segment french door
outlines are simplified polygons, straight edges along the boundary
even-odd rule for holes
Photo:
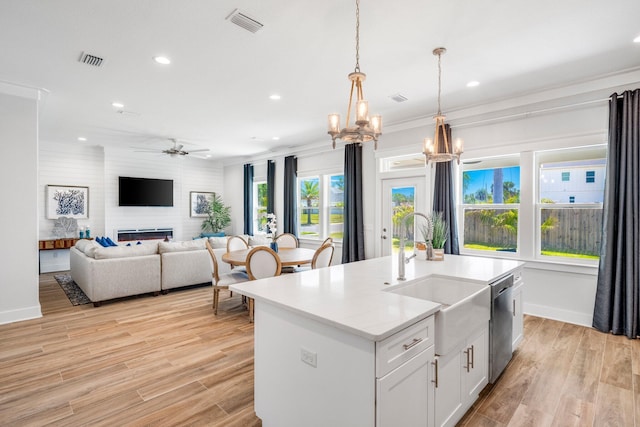
[[[426,185],[426,180],[425,176],[415,176],[417,177],[383,179],[381,187],[382,189],[382,208],[381,219],[382,229],[380,230],[381,248],[381,252],[382,256],[387,256],[397,252],[399,247],[400,233],[400,223],[399,219],[403,217],[408,213],[415,211],[425,213],[427,204]],[[413,236],[417,230],[410,227],[409,233],[409,237]],[[413,251],[412,240],[409,245],[405,250]]]

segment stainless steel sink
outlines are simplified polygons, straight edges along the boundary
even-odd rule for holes
[[[450,351],[462,340],[466,338],[470,330],[484,322],[488,322],[491,314],[491,289],[488,285],[465,281],[431,276],[422,279],[418,279],[394,286],[386,291],[410,297],[436,302],[442,304],[440,311],[435,314],[435,353],[440,354],[446,354]]]

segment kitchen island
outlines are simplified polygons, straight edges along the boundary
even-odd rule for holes
[[[417,414],[395,420],[401,425],[422,424],[432,426],[434,397],[432,364],[434,360],[434,316],[440,309],[441,303],[406,296],[388,291],[404,284],[397,280],[397,257],[382,257],[354,263],[232,285],[231,290],[255,299],[255,410],[265,426],[366,426],[385,425],[395,411],[403,417],[403,408],[410,409],[420,408]],[[407,282],[431,276],[459,280],[487,285],[499,278],[511,274],[523,265],[517,261],[447,255],[444,261],[434,262],[413,259],[406,267]]]

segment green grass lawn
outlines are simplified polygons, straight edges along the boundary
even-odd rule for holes
[[[578,254],[565,252],[555,251],[550,251],[544,250],[540,253],[545,256],[550,256],[571,258],[582,259],[589,259],[596,260],[600,257],[596,255],[584,254]],[[508,251],[512,252],[515,251],[515,248],[506,248],[498,246],[493,246],[477,244],[465,244],[464,247],[468,249],[480,250],[491,251]]]

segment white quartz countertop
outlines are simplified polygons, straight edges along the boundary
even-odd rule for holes
[[[379,341],[410,325],[435,313],[440,309],[441,304],[383,291],[402,283],[397,280],[397,256],[389,256],[292,274],[286,274],[276,277],[231,285],[230,289],[259,301],[272,304],[374,341]],[[405,270],[407,281],[432,276],[436,276],[488,284],[497,279],[514,271],[525,264],[519,261],[465,256],[446,255],[444,261],[411,260]]]

